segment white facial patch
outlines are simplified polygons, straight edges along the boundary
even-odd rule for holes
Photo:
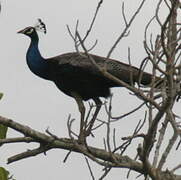
[[[33,34],[31,33],[35,30],[32,28],[30,29],[28,29],[30,30],[25,33],[29,34]]]

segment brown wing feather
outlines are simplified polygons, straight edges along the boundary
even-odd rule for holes
[[[95,61],[99,66],[104,66],[105,61],[106,63],[107,71],[121,80],[127,83],[130,83],[139,82],[144,85],[148,85],[150,84],[152,79],[152,75],[146,72],[141,71],[137,68],[124,63],[120,62],[116,60],[110,59],[106,59],[106,58],[94,55],[91,55]],[[68,64],[75,68],[84,70],[85,73],[93,74],[95,79],[95,76],[103,78],[103,76],[97,70],[97,69],[86,56],[85,54],[73,53],[66,53],[68,54],[63,54],[59,56],[50,59],[51,63],[53,60],[59,67],[63,65],[64,64]],[[112,86],[115,86],[115,83],[112,83]],[[141,75],[141,81],[140,78],[140,73]],[[108,79],[109,84],[110,86],[110,82]]]

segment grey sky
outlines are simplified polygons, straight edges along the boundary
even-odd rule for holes
[[[37,18],[41,18],[46,24],[47,28],[47,35],[39,33],[40,39],[40,49],[43,56],[48,57],[54,56],[62,53],[74,51],[74,45],[66,29],[66,24],[70,25],[74,30],[77,18],[80,22],[79,31],[84,33],[87,29],[93,16],[98,0],[91,0],[87,1],[83,0],[57,0],[51,1],[39,0],[23,1],[25,0],[12,1],[4,0],[2,3],[2,11],[0,17],[0,32],[1,36],[0,47],[1,51],[0,56],[0,77],[1,87],[0,92],[4,92],[4,98],[0,103],[1,115],[14,119],[14,120],[32,127],[37,130],[44,132],[48,126],[52,132],[61,137],[67,137],[67,131],[66,123],[69,113],[78,120],[74,128],[79,127],[79,113],[76,104],[73,99],[65,95],[57,89],[53,83],[41,79],[32,74],[27,67],[25,59],[26,52],[30,42],[28,38],[15,32],[36,23]],[[83,156],[74,154],[71,155],[66,164],[62,163],[67,151],[59,150],[54,150],[47,153],[47,156],[41,155],[8,165],[5,164],[7,157],[34,147],[33,145],[23,144],[18,145],[13,145],[3,146],[0,150],[0,166],[5,166],[14,176],[18,180],[22,180],[41,179],[45,180],[70,179],[83,179],[87,180],[91,178]],[[106,0],[103,4],[90,37],[87,42],[87,46],[91,46],[98,38],[98,43],[92,53],[104,56],[106,56],[111,46],[118,36],[123,28],[124,24],[121,14],[121,1],[110,1]],[[131,47],[131,59],[133,65],[139,66],[141,61],[146,56],[142,45],[144,28],[149,19],[154,15],[154,7],[153,3],[158,1],[148,1],[135,22],[133,23],[130,36],[122,41],[114,52],[112,58],[119,59],[127,63],[127,48]],[[128,91],[122,88],[116,88],[114,91],[113,111],[115,115],[119,115],[130,110],[141,102],[134,97],[129,95]],[[144,109],[143,111],[125,119],[118,132],[120,137],[132,132],[139,119],[143,118]],[[139,0],[130,1],[125,1],[125,8],[127,16],[130,17],[138,5]],[[118,179],[118,177],[125,177],[123,172],[127,171],[115,169],[111,172],[107,179]],[[100,177],[102,168],[96,165],[93,169],[96,176]],[[12,137],[19,135],[10,129],[8,136]],[[92,143],[96,145],[99,144],[103,145],[101,137],[98,141]],[[104,118],[104,111],[100,114],[100,118]],[[153,26],[155,33],[157,29]],[[130,152],[134,154],[137,152]]]

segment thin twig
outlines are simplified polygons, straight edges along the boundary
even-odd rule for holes
[[[74,139],[72,135],[72,134],[77,137],[78,137],[78,135],[74,133],[71,129],[72,129],[72,124],[75,120],[76,119],[71,119],[71,115],[68,116],[67,125],[69,136],[71,139]]]
[[[99,180],[103,180],[108,174],[112,168],[105,168],[105,172],[104,173],[99,179]]]
[[[112,96],[110,97],[109,108],[108,115],[108,119],[106,125],[107,123],[107,137],[106,141],[107,143],[108,151],[111,152],[110,139],[110,123],[111,117],[112,103]]]
[[[145,106],[145,102],[144,102],[141,104],[140,105],[129,112],[117,117],[111,117],[112,121],[111,119],[111,122],[114,122],[124,118],[127,116],[128,116],[139,110],[144,104]]]
[[[122,14],[124,22],[126,27],[128,26],[128,24],[125,13],[124,2],[122,4]]]
[[[160,6],[162,2],[162,0],[160,0],[156,8],[156,12],[155,13],[156,15],[155,16],[157,21],[160,26],[161,28],[162,26],[162,24],[158,14],[160,9]]]
[[[133,14],[131,19],[130,19],[128,23],[127,24],[127,20],[126,23],[127,25],[122,32],[113,45],[109,51],[107,55],[107,58],[110,58],[111,55],[114,50],[119,43],[122,38],[125,37],[126,33],[130,27],[132,23],[136,17],[137,15],[140,11],[146,0],[143,0],[138,8],[134,14]],[[122,7],[124,7],[123,5]]]
[[[100,0],[98,3],[96,10],[94,14],[94,16],[90,24],[90,26],[87,31],[85,36],[82,40],[83,43],[89,35],[92,29],[96,19],[98,13],[102,3],[103,3],[103,0]]]
[[[89,159],[85,157],[86,163],[87,165],[92,178],[92,180],[95,180],[95,178],[90,165],[88,160]]]
[[[65,164],[67,160],[72,151],[69,151],[66,155],[63,161]]]
[[[181,168],[181,164],[178,165],[171,170],[172,173]]]
[[[170,139],[168,144],[164,152],[165,153],[163,153],[158,165],[158,169],[161,170],[166,161],[167,158],[169,153],[170,153],[170,152],[172,148],[175,143],[175,142],[177,139],[178,135],[175,133],[174,133],[171,139]]]

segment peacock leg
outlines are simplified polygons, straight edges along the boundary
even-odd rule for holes
[[[84,130],[85,122],[84,124],[85,111],[85,107],[83,103],[83,101],[81,97],[82,96],[80,96],[76,93],[71,93],[71,94],[74,98],[75,99],[79,109],[79,111],[81,115],[80,126],[80,130],[78,139],[80,143],[84,143],[85,141],[85,135]]]
[[[89,124],[88,128],[86,132],[86,136],[89,136],[91,133],[92,128],[96,119],[99,112],[101,108],[102,104],[101,100],[98,98],[93,98],[94,101],[96,105],[96,108],[95,113],[94,113],[92,118]]]

